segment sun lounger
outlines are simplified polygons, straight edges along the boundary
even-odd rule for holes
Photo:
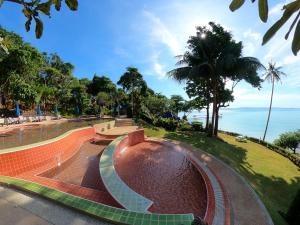
[[[19,119],[19,123],[22,123],[27,122],[27,118],[23,116],[19,116],[18,121]]]
[[[241,136],[237,136],[235,139],[236,141],[241,142],[247,142],[247,137],[245,136],[239,135]]]
[[[0,118],[0,124],[1,126],[5,125],[5,119],[4,118]]]

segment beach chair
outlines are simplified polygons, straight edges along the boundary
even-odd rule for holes
[[[5,119],[4,118],[0,118],[0,125],[3,126],[5,125]]]
[[[245,136],[240,135],[236,137],[235,140],[239,142],[247,142],[247,137]]]
[[[27,117],[26,119],[25,117],[21,115],[21,116],[18,117],[19,123],[23,123],[27,121]]]

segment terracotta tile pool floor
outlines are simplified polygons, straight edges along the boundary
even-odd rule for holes
[[[150,212],[168,213],[192,213],[203,218],[206,212],[207,198],[205,183],[201,175],[189,160],[181,153],[168,146],[153,142],[146,141],[127,148],[118,152],[114,159],[115,161],[115,168],[118,174],[125,183],[131,188],[138,193],[153,201],[153,205],[149,209]]]
[[[75,155],[59,166],[46,171],[43,166],[32,171],[27,172],[20,175],[17,177],[38,183],[46,186],[52,188],[81,197],[97,202],[121,208],[120,204],[116,202],[105,188],[100,176],[99,169],[99,159],[105,147],[111,140],[101,139],[96,135],[97,142],[93,143],[88,141],[83,143],[83,144]]]

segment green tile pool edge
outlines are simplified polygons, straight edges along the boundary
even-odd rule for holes
[[[133,225],[191,225],[194,218],[193,214],[155,214],[134,212],[98,203],[85,199],[63,192],[50,188],[43,186],[39,184],[20,179],[4,176],[0,176],[0,184],[15,187],[15,188],[37,194],[41,196],[82,212],[96,217],[103,220],[116,224]]]

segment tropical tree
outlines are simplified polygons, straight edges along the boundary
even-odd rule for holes
[[[235,85],[243,79],[254,87],[260,87],[261,80],[258,75],[257,72],[262,66],[258,59],[251,57],[242,57],[242,43],[234,40],[233,41],[232,34],[219,25],[212,22],[210,22],[208,27],[197,27],[197,35],[191,37],[188,41],[188,51],[186,51],[184,55],[179,56],[179,62],[176,64],[182,66],[167,73],[169,76],[179,81],[186,80],[192,80],[200,78],[206,80],[211,88],[213,106],[212,119],[212,128],[211,135],[217,135],[218,121],[216,121],[218,110],[218,102],[221,102],[220,97],[220,93],[228,80],[231,80]]]
[[[282,67],[276,67],[276,64],[271,62],[269,62],[267,70],[265,74],[265,80],[266,80],[272,83],[272,88],[270,102],[269,108],[267,121],[263,138],[263,141],[265,141],[265,139],[269,123],[270,116],[272,107],[273,97],[275,82],[277,82],[281,80],[281,76],[285,75],[285,73],[281,71]]]
[[[203,108],[207,109],[206,110],[206,125],[205,129],[208,130],[209,126],[209,117],[210,119],[209,113],[210,109],[210,105],[212,102],[212,94],[209,80],[204,78],[196,78],[194,79],[190,79],[186,82],[186,86],[185,89],[187,94],[190,98],[194,98],[194,102],[196,105],[195,109],[200,110]]]
[[[145,95],[147,90],[147,85],[143,77],[140,73],[137,68],[131,67],[127,67],[127,71],[122,75],[117,83],[117,84],[122,86],[122,88],[130,94],[131,100],[131,109],[132,115],[138,115],[137,109],[139,108],[142,95]],[[136,109],[136,111],[133,110]]]
[[[287,132],[280,135],[278,139],[275,139],[274,144],[284,148],[286,148],[293,151],[294,155],[296,153],[296,149],[297,149],[300,143],[300,132],[298,131],[294,131],[296,132]]]
[[[99,76],[95,74],[92,80],[87,86],[88,87],[87,92],[95,96],[100,92],[104,92],[108,93],[115,92],[116,90],[116,85],[112,82],[110,78],[106,76]]]
[[[178,115],[178,113],[183,110],[183,108],[185,101],[182,96],[178,95],[171,95],[171,99],[170,97],[171,103],[171,108],[172,112],[176,114],[177,117]]]
[[[268,31],[264,34],[262,45],[266,44],[286,22],[296,14],[292,23],[291,24],[289,29],[286,35],[285,34],[285,39],[288,39],[289,35],[297,23],[297,25],[295,29],[294,35],[292,43],[292,50],[295,56],[300,49],[300,0],[295,0],[291,2],[287,4],[286,1],[282,4],[286,4],[282,7],[283,13],[280,19],[276,21]],[[262,22],[267,22],[269,13],[268,6],[268,0],[257,0],[258,4],[259,16]],[[245,0],[232,0],[232,1],[229,7],[231,11],[234,11],[241,7],[244,4]],[[253,3],[256,0],[252,0]]]
[[[22,8],[22,12],[26,18],[25,28],[27,32],[30,30],[32,21],[34,20],[36,25],[35,28],[35,32],[36,38],[40,38],[42,36],[43,32],[43,23],[41,19],[40,14],[43,14],[48,16],[51,17],[51,8],[53,4],[55,8],[58,11],[60,11],[62,2],[62,0],[26,0],[28,1],[22,0],[0,0],[0,8],[6,2],[8,2],[20,5],[23,9]],[[78,1],[76,0],[65,0],[65,2],[69,9],[73,11],[76,11],[78,7]]]
[[[100,117],[103,111],[103,107],[107,105],[110,105],[111,101],[111,99],[108,93],[104,92],[99,92],[96,99],[97,104],[99,108],[99,113]]]

